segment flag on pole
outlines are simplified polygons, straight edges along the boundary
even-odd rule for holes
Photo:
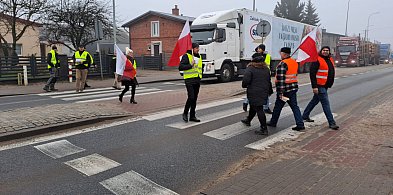
[[[116,57],[116,74],[121,75],[123,75],[133,79],[136,74],[136,70],[133,67],[132,61],[131,63],[116,44],[115,43]],[[128,72],[124,72],[125,69],[129,69],[132,71],[130,75]]]
[[[307,62],[312,62],[317,61],[318,57],[318,53],[316,45],[316,34],[318,27],[315,27],[312,31],[303,38],[301,43],[298,49],[299,51],[297,58],[297,62],[299,62],[302,64],[306,63]]]
[[[189,21],[187,20],[180,35],[173,52],[171,57],[168,63],[168,66],[179,66],[180,62],[180,58],[188,51],[186,50],[191,50],[192,48],[191,36],[190,31]]]

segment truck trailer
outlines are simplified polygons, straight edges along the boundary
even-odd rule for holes
[[[247,65],[251,60],[251,56],[255,53],[254,49],[261,43],[266,44],[266,50],[271,56],[271,69],[274,70],[274,66],[281,60],[279,52],[281,47],[291,47],[293,52],[297,49],[301,42],[302,38],[317,27],[285,19],[266,14],[245,9],[234,9],[232,10],[220,11],[202,14],[194,20],[191,26],[191,31],[192,41],[200,44],[200,52],[204,66],[203,77],[216,77],[223,82],[227,82],[238,76],[243,74]],[[322,39],[322,31],[318,27],[317,32],[317,47],[319,50]],[[256,29],[262,25],[265,27],[264,32],[269,33],[263,37],[257,35],[261,32]],[[297,52],[292,57],[297,59]]]

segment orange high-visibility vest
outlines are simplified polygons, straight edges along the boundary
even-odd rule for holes
[[[325,59],[319,56],[318,57],[319,67],[318,71],[316,75],[317,81],[317,85],[323,86],[325,85],[327,81],[329,68],[327,63],[326,63]],[[334,63],[333,58],[330,57],[330,60],[334,68]]]
[[[286,64],[287,64],[288,69],[285,76],[285,83],[288,84],[294,83],[298,82],[297,78],[298,70],[298,64],[295,60],[291,58],[286,58],[288,59],[281,60]],[[276,80],[277,82],[277,79]]]

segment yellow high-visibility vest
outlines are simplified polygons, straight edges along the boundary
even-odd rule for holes
[[[55,56],[56,52],[53,50],[50,51],[51,55],[51,62],[56,68],[58,63],[59,65],[60,62],[61,61],[56,59],[56,54]],[[51,69],[52,67],[49,63],[48,65],[48,69]]]
[[[88,63],[87,65],[86,60],[89,54],[90,59],[91,58],[92,58],[90,54],[86,51],[83,51],[82,55],[80,55],[80,52],[75,52],[75,59],[78,60],[78,59],[82,61],[80,62],[76,62],[76,66],[83,65],[87,67],[88,67]]]
[[[198,68],[193,68],[188,70],[184,70],[183,73],[183,75],[184,79],[197,78],[197,77],[202,78],[202,59],[200,55],[199,56],[199,61],[197,67]],[[190,64],[192,65],[193,57],[192,55],[187,53],[187,55],[189,59]]]

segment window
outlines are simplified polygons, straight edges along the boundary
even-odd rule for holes
[[[151,37],[159,37],[159,21],[152,21],[151,24]]]
[[[22,44],[16,44],[16,52],[18,56],[21,56],[22,54]]]

